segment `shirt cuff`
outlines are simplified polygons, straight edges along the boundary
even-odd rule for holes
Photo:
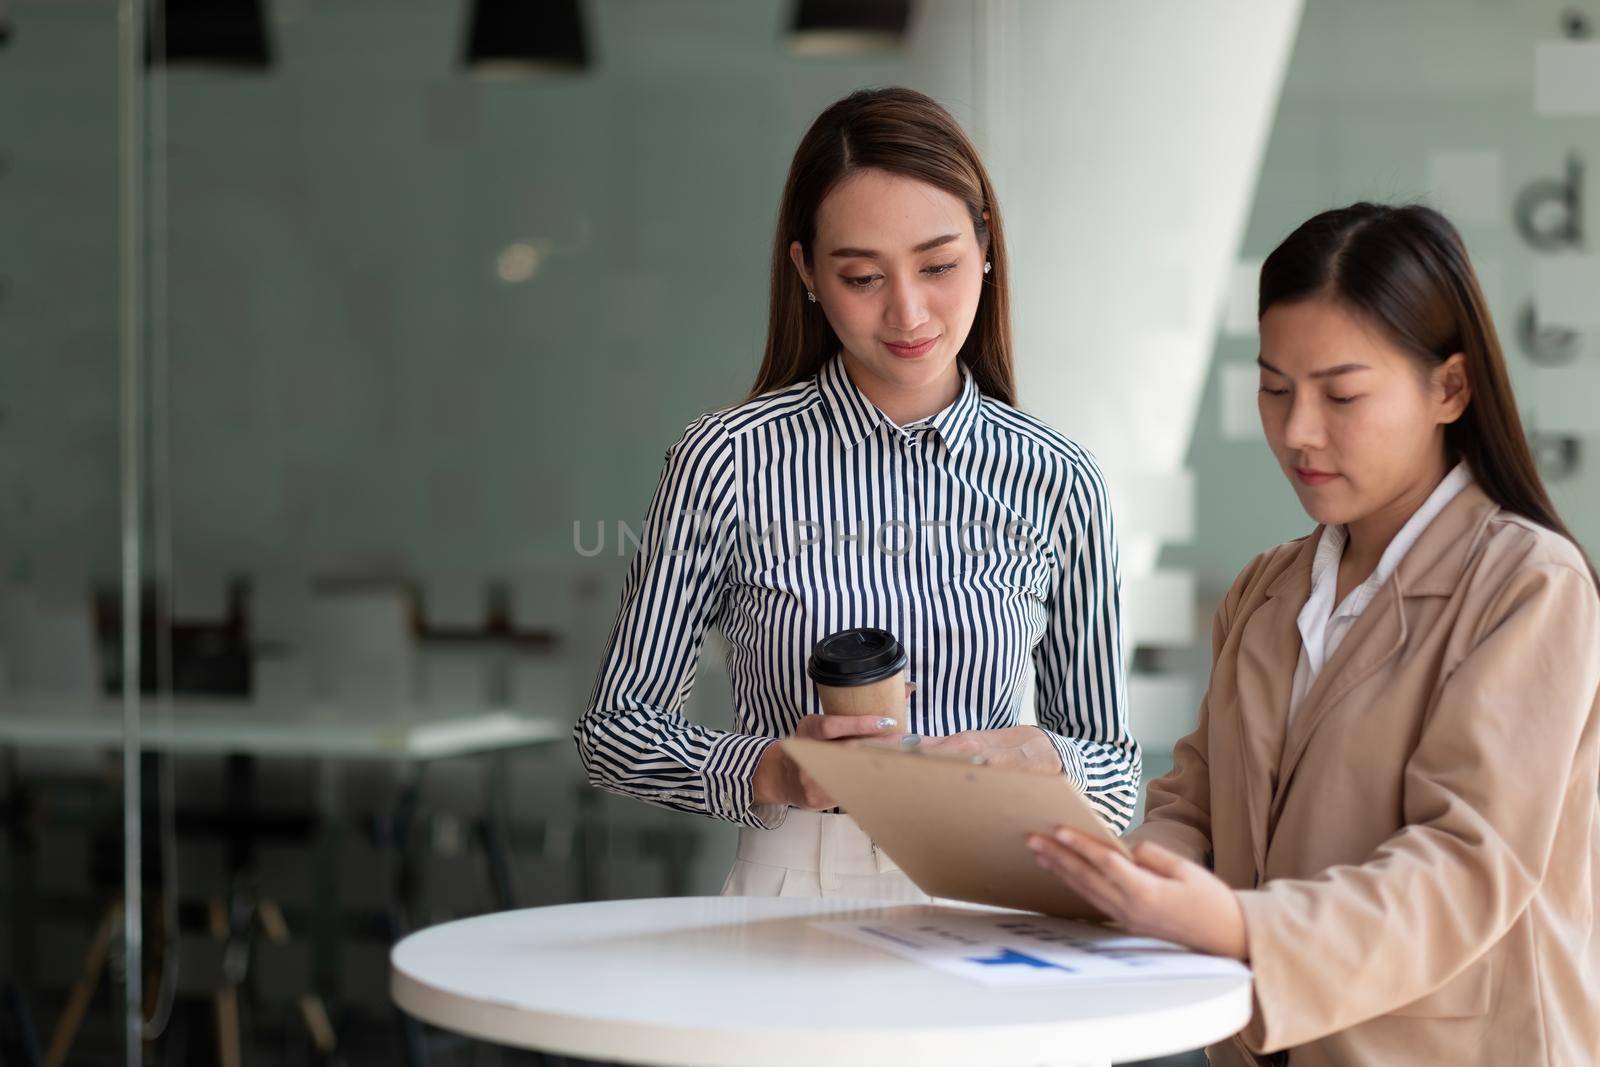
[[[757,764],[768,747],[779,739],[726,732],[713,741],[702,771],[707,813],[712,816],[755,828],[775,829],[785,821],[788,806],[775,804],[755,804],[753,796],[753,778]]]
[[[1061,761],[1062,772],[1075,786],[1081,792],[1087,792],[1087,778],[1080,751],[1069,739],[1041,727],[1035,727],[1041,730],[1054,746]]]

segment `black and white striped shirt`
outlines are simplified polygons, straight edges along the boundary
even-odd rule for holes
[[[980,392],[968,373],[958,400],[930,418],[898,427],[858,391],[837,355],[815,377],[696,420],[670,449],[624,589],[621,608],[588,706],[574,728],[580,756],[594,785],[669,807],[769,829],[782,821],[783,809],[752,804],[752,776],[763,750],[821,707],[804,665],[815,640],[849,626],[878,626],[897,635],[908,651],[914,691],[907,728],[929,736],[1016,726],[1030,664],[1036,672],[1036,718],[1057,747],[1065,772],[1118,830],[1127,827],[1135,805],[1141,763],[1138,746],[1128,731],[1121,643],[1117,549],[1106,489],[1093,457],[1044,423]],[[713,625],[724,632],[735,708],[732,732],[689,723],[680,712],[692,687],[705,631]]]

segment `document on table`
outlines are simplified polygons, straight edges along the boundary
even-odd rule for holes
[[[1195,953],[1171,942],[1129,936],[1100,926],[1036,915],[974,912],[971,916],[944,915],[868,921],[821,921],[811,924],[819,929],[972,981],[992,986],[1093,985],[1122,981],[1248,976],[1248,968],[1238,961]]]

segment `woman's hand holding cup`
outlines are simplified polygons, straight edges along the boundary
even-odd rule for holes
[[[845,741],[906,734],[910,698],[916,686],[905,678],[909,657],[900,642],[888,631],[871,628],[853,628],[828,635],[816,643],[807,663],[807,675],[814,681],[824,714],[802,717],[793,736],[812,740]],[[782,804],[813,811],[837,808],[832,798],[783,751],[780,745],[769,745],[757,766],[753,783],[754,801],[759,804]]]
[[[813,811],[828,810],[837,806],[830,796],[785,753],[780,745],[771,745],[766,750],[756,768],[753,784],[755,802],[759,804],[782,804]],[[901,719],[887,716],[857,715],[811,715],[802,718],[792,736],[811,740],[834,741],[896,735],[905,732]]]

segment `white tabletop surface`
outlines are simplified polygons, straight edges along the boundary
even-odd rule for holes
[[[142,706],[141,747],[147,750],[186,753],[241,753],[267,756],[413,760],[434,759],[563,740],[571,731],[555,722],[500,709],[464,709],[456,714],[404,709],[385,714],[313,705],[265,705],[243,700],[177,698],[168,714],[150,697]],[[122,737],[121,704],[114,699],[93,703],[60,698],[7,696],[0,701],[0,744],[79,747],[120,745]]]
[[[402,1010],[436,1026],[509,1045],[590,1058],[675,1067],[880,1067],[908,1062],[930,1067],[1032,1067],[1036,1065],[1099,1064],[1164,1055],[1220,1040],[1244,1027],[1252,1009],[1249,977],[1166,981],[1072,989],[987,986],[934,970],[810,926],[813,921],[947,913],[945,908],[820,899],[715,897],[598,902],[492,914],[427,928],[400,941],[391,954],[391,993]]]

